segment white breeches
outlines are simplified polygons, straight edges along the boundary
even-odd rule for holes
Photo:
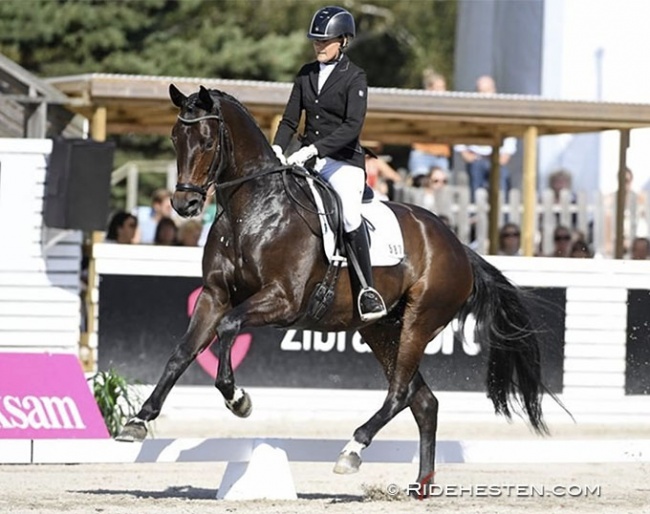
[[[344,228],[345,232],[350,232],[356,230],[361,224],[361,210],[362,200],[365,184],[365,173],[363,169],[327,157],[323,159],[317,159],[314,169],[330,184],[340,197],[342,205],[344,222]]]

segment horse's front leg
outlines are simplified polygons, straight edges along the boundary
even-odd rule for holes
[[[279,285],[275,284],[263,289],[227,313],[222,319],[217,328],[218,346],[218,357],[219,361],[215,386],[222,393],[226,406],[236,415],[240,417],[248,417],[252,410],[252,403],[249,396],[243,389],[236,386],[231,361],[231,351],[236,337],[242,328],[269,325],[277,323],[285,324],[294,318],[299,308],[297,301],[289,301],[285,292]]]
[[[164,402],[172,388],[183,373],[200,352],[208,346],[215,337],[214,327],[222,317],[226,307],[220,300],[220,296],[225,296],[218,291],[203,289],[199,297],[186,332],[168,360],[161,377],[151,394],[135,417],[129,419],[116,439],[120,441],[143,441],[147,433],[146,422],[154,420],[159,416]]]

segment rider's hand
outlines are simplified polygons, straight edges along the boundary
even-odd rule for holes
[[[304,147],[295,152],[287,158],[287,163],[291,165],[298,165],[303,166],[305,162],[314,157],[318,155],[318,151],[314,145],[310,145],[305,147]]]
[[[283,152],[282,148],[278,145],[272,145],[272,148],[276,156],[280,161],[282,165],[287,165],[287,160]]]

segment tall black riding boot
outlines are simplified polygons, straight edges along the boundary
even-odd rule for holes
[[[348,259],[348,268],[351,280],[353,293],[357,298],[357,307],[362,321],[368,321],[377,319],[386,315],[387,311],[383,300],[380,294],[374,289],[371,265],[369,251],[369,243],[367,229],[363,223],[359,228],[351,232],[345,233],[345,238],[348,255],[355,254],[358,265],[358,271],[351,261],[351,259]],[[358,276],[360,271],[362,276]]]

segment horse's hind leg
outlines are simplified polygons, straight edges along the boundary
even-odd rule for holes
[[[156,419],[160,413],[164,402],[174,385],[183,373],[200,352],[208,346],[215,336],[214,327],[223,312],[223,307],[217,302],[216,295],[211,294],[205,288],[199,296],[194,312],[186,332],[168,360],[161,377],[153,391],[135,417],[131,418],[125,425],[116,439],[122,441],[143,441],[147,433],[146,422]]]
[[[431,481],[434,469],[438,406],[438,402],[418,370],[408,386],[408,404],[417,423],[420,437],[420,461],[418,482],[422,483]],[[362,333],[365,340],[382,366],[389,383],[393,380],[398,351],[400,332],[400,327],[394,326],[386,327],[382,325],[374,325],[363,330]],[[369,444],[368,433],[361,434],[363,426],[355,432],[355,438],[346,446],[349,452],[344,449],[335,467],[335,472],[342,473],[352,473],[357,471],[361,463],[360,450]]]

